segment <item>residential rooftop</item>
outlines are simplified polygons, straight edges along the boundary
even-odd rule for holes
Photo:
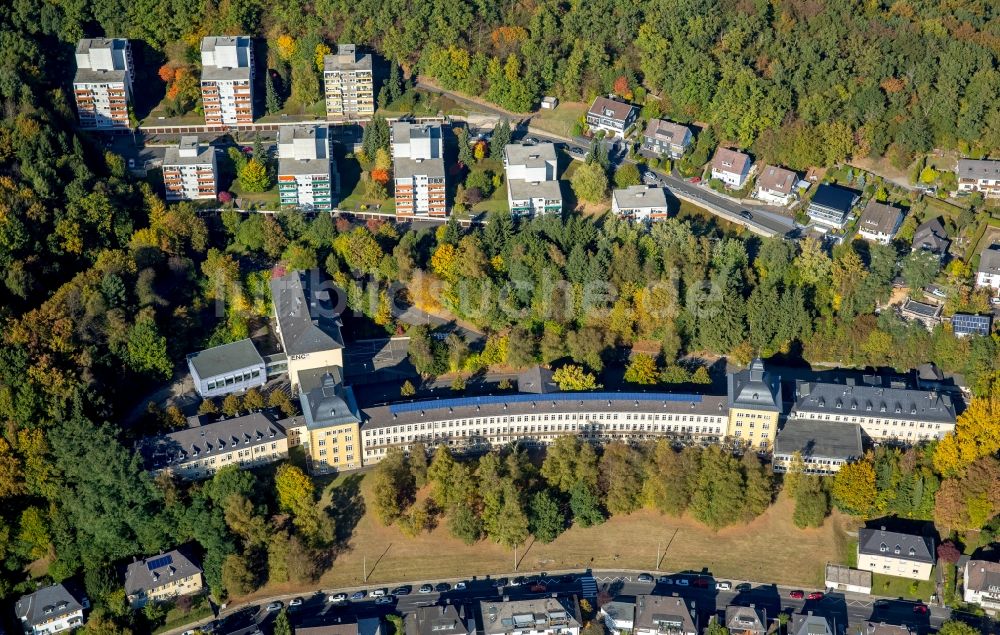
[[[393,161],[394,173],[394,178],[411,178],[418,175],[430,177],[443,178],[446,172],[443,158],[419,159],[414,159],[399,157],[395,157]]]
[[[135,560],[127,566],[125,574],[125,591],[129,596],[161,587],[171,580],[183,579],[202,572],[201,568],[179,550],[174,550],[149,557],[143,560]]]
[[[913,249],[923,249],[932,253],[943,255],[947,250],[950,244],[950,240],[945,229],[938,218],[932,218],[918,226],[915,230],[912,245]]]
[[[798,180],[797,174],[791,170],[771,165],[766,165],[763,169],[758,177],[757,182],[759,188],[787,195],[791,194]]]
[[[614,199],[619,209],[667,208],[666,192],[664,188],[642,185],[635,185],[622,189],[615,189],[613,192]]]
[[[970,560],[966,563],[967,589],[977,592],[990,592],[997,593],[996,589],[1000,589],[1000,564],[984,560]]]
[[[562,200],[562,194],[560,182],[557,180],[543,181],[527,181],[519,179],[509,179],[508,184],[510,191],[511,199],[515,201],[521,201],[531,199]]]
[[[957,176],[961,179],[975,179],[1000,180],[1000,160],[991,160],[959,159],[957,166]]]
[[[836,210],[845,214],[850,211],[858,197],[857,193],[853,191],[833,185],[824,183],[818,186],[810,204]]]
[[[996,275],[1000,275],[1000,244],[993,244],[982,252],[980,256],[980,260],[978,272]]]
[[[902,210],[894,206],[870,199],[861,215],[858,226],[859,230],[871,233],[892,235],[897,227],[902,214]]]
[[[15,604],[15,614],[18,619],[30,626],[37,626],[90,607],[86,597],[71,584],[68,586],[61,583],[52,585],[43,587],[32,593],[22,596]]]
[[[595,98],[588,111],[588,114],[602,117],[624,122],[635,108],[632,104],[600,96]]]
[[[202,165],[211,164],[215,157],[215,148],[208,144],[200,145],[197,136],[183,136],[177,146],[169,146],[165,149],[165,153],[162,165],[167,166]]]
[[[752,163],[751,156],[733,149],[722,147],[720,146],[716,151],[711,162],[712,168],[720,171],[738,174],[743,174],[749,167]]]
[[[480,605],[484,635],[549,629],[558,630],[581,627],[579,612],[575,597],[543,597],[529,600],[481,600]]]
[[[682,145],[686,137],[690,132],[689,128],[683,125],[662,119],[651,119],[648,124],[644,132],[644,136],[666,142],[675,145]]]
[[[862,528],[858,530],[858,553],[866,555],[887,556],[910,561],[934,564],[935,561],[933,539],[921,536],[886,530],[884,526],[878,529],[868,528]]]
[[[373,67],[372,60],[372,55],[369,53],[360,53],[354,44],[348,44],[337,44],[337,53],[324,56],[324,72],[366,71],[371,72]]]
[[[207,349],[187,355],[187,360],[195,369],[200,377],[207,378],[225,374],[257,365],[263,365],[264,361],[251,340],[248,338]]]
[[[674,595],[669,596],[649,595],[637,595],[636,600],[634,630],[651,630],[655,632],[663,632],[698,633],[685,598]]]
[[[547,143],[529,144],[523,144],[515,143],[507,144],[504,148],[505,161],[507,165],[522,165],[528,167],[543,167],[548,163],[557,161],[556,149],[554,143]]]
[[[406,614],[405,621],[405,635],[467,635],[475,631],[474,619],[472,615],[467,616],[465,607],[462,603],[457,606],[452,604],[439,604],[430,606],[422,606],[413,611]]]

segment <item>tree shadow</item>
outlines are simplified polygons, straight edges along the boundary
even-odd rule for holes
[[[357,525],[365,512],[365,502],[360,490],[360,486],[363,476],[359,474],[352,474],[345,477],[340,484],[334,487],[331,493],[331,501],[325,510],[335,522],[335,551],[344,550]]]

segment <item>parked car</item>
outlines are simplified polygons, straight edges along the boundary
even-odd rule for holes
[[[688,586],[690,585],[690,581],[688,579],[684,578],[680,578],[676,580],[676,584],[679,586]]]
[[[296,597],[289,601],[289,607],[292,608],[300,606],[303,604],[303,598],[299,597]]]
[[[129,160],[128,158],[128,165],[129,169],[134,169],[136,166],[136,162],[134,158],[130,158]]]
[[[334,595],[328,596],[327,602],[337,604],[345,603],[347,601],[348,597],[346,593],[338,593]]]
[[[398,596],[402,596],[410,594],[412,589],[409,585],[406,585],[397,587],[392,590],[391,595]]]
[[[697,176],[696,176],[689,179],[688,179],[690,183],[696,184],[701,182],[701,177]]]
[[[386,588],[380,588],[372,591],[371,595],[374,597],[382,597],[386,595],[387,595],[388,591]]]
[[[810,600],[819,600],[823,599],[824,595],[822,592],[812,592],[808,594],[807,599]]]
[[[433,591],[433,586],[429,584],[424,584],[419,587],[418,591],[423,594],[430,593]]]
[[[517,577],[513,578],[510,583],[510,586],[519,586],[525,583],[525,579],[522,575]]]
[[[281,601],[275,601],[268,604],[264,609],[268,612],[278,611],[282,609],[284,605]]]
[[[383,596],[376,598],[375,605],[384,605],[393,603],[393,598],[390,596]]]
[[[731,582],[727,581],[716,582],[716,590],[731,590],[732,586]]]
[[[435,590],[440,593],[446,592],[451,589],[451,585],[446,582],[441,582],[436,585]]]
[[[746,210],[742,210],[739,215],[743,218],[747,220],[751,220],[754,218],[753,217],[752,213]]]
[[[798,590],[794,590],[789,593],[789,597],[792,599],[803,599],[804,595],[803,591]]]
[[[654,581],[653,576],[647,573],[643,573],[638,576],[637,581],[643,583],[653,583]]]
[[[455,590],[464,590],[467,588],[467,584],[465,581],[461,581],[457,583],[456,583],[454,587]]]
[[[657,584],[672,585],[673,583],[673,579],[668,576],[660,576],[657,580]]]
[[[735,587],[737,591],[744,592],[748,592],[752,589],[752,585],[749,583],[740,583]]]
[[[913,606],[913,612],[917,614],[928,614],[928,607],[923,604],[917,604]]]
[[[358,601],[356,600],[361,600],[365,598],[367,594],[365,590],[360,590],[355,592],[351,596],[351,600]]]
[[[508,585],[509,581],[507,578],[499,578],[492,583],[495,588],[501,589]]]
[[[534,584],[530,587],[530,591],[536,593],[543,593],[547,591],[547,588],[545,584],[539,582]]]

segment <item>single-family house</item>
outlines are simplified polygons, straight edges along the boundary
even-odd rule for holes
[[[925,303],[914,300],[908,297],[900,309],[901,316],[907,319],[917,321],[923,324],[928,330],[932,329],[941,322],[942,307],[936,304]]]
[[[979,605],[990,613],[1000,612],[1000,564],[983,560],[969,560],[965,566],[963,574],[963,598],[966,603]]]
[[[819,184],[807,209],[807,213],[814,222],[835,229],[841,229],[846,225],[850,211],[856,203],[859,197],[857,193],[851,190],[828,184]]]
[[[831,627],[830,621],[824,616],[816,615],[811,610],[804,614],[794,614],[786,631],[788,635],[837,635]]]
[[[858,231],[860,238],[885,245],[890,243],[902,224],[903,218],[903,212],[897,207],[870,199],[861,215],[858,225]]]
[[[636,595],[633,635],[697,635],[699,631],[694,619],[697,613],[693,604],[689,607],[685,599],[674,594],[670,596],[648,595]]]
[[[585,120],[591,131],[602,130],[613,136],[624,138],[626,132],[634,123],[638,114],[638,110],[634,105],[601,96],[596,98],[587,112]]]
[[[1000,197],[1000,160],[984,160],[960,159],[957,164],[956,175],[958,179],[958,191],[967,193],[976,192],[982,193],[984,197],[989,198]]]
[[[740,189],[744,186],[752,168],[753,162],[749,155],[729,148],[719,147],[714,156],[711,163],[711,178],[720,180],[728,187],[734,189]]]
[[[604,626],[614,635],[621,635],[624,633],[629,633],[634,629],[635,607],[635,603],[617,600],[604,603],[601,607],[601,614],[604,619]]]
[[[476,625],[474,616],[466,613],[466,607],[462,604],[441,604],[419,607],[414,611],[406,613],[404,624],[405,635],[476,635]]]
[[[747,606],[731,605],[726,606],[725,615],[725,626],[731,635],[765,635],[768,631],[768,618],[764,608],[751,604]]]
[[[947,253],[950,244],[950,240],[945,229],[938,218],[934,218],[923,223],[916,228],[912,242],[912,251],[922,250],[936,255],[940,258],[944,258]]]
[[[202,569],[187,556],[175,549],[169,552],[134,561],[127,566],[125,573],[125,592],[130,605],[135,608],[141,608],[151,601],[158,602],[170,600],[176,597],[201,593],[205,588],[202,575]]]
[[[667,203],[665,188],[642,185],[634,185],[626,188],[614,190],[612,196],[612,213],[636,221],[649,222],[668,218],[669,209]]]
[[[27,635],[48,635],[82,627],[84,623],[84,611],[90,607],[88,599],[71,584],[60,583],[40,588],[32,593],[23,596],[15,603],[15,614]]]
[[[927,537],[886,530],[884,526],[878,529],[868,528],[860,528],[857,550],[857,568],[885,575],[900,577],[916,580],[928,580],[935,562],[935,553],[934,540]]]
[[[964,313],[955,313],[951,319],[952,330],[955,336],[960,338],[972,335],[977,335],[988,336],[991,332],[992,316]]]
[[[981,253],[976,279],[976,286],[982,288],[990,288],[994,290],[1000,290],[1000,244],[993,244]]]
[[[796,173],[787,169],[771,165],[766,165],[758,176],[753,197],[764,202],[775,205],[784,206],[796,199],[796,185],[798,178]]]
[[[916,635],[917,631],[906,625],[890,624],[883,622],[865,621],[863,629],[858,635]]]
[[[692,134],[690,128],[670,121],[659,119],[651,119],[648,124],[643,134],[641,149],[651,154],[655,157],[666,156],[675,159],[682,157],[692,142]]]

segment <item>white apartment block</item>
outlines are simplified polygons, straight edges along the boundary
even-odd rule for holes
[[[563,204],[561,190],[557,178],[557,162],[555,146],[551,142],[538,144],[508,144],[504,149],[504,160],[509,208],[514,215],[529,216],[551,213],[561,213]]]
[[[439,124],[422,123],[394,122],[391,129],[396,211],[397,216],[422,216],[443,217],[447,215],[445,166],[444,162],[442,130]]]
[[[309,211],[316,210],[332,210],[334,182],[330,149],[329,128],[325,125],[281,126],[278,137],[278,154],[279,158],[278,181],[280,204]]]
[[[950,396],[942,392],[878,386],[807,382],[802,382],[797,387],[798,399],[790,415],[790,420],[834,421],[858,424],[867,436],[876,441],[912,444],[927,440],[938,439],[954,430],[956,419],[955,406]]]
[[[354,44],[338,44],[337,53],[324,56],[324,86],[327,117],[333,119],[349,119],[366,118],[373,115],[375,109],[373,71],[371,54],[359,54]]]
[[[134,70],[130,45],[127,39],[96,38],[79,40],[75,54],[77,69],[74,79],[74,93],[81,127],[93,129],[129,128],[128,106],[131,95]]]
[[[621,189],[614,190],[612,196],[612,213],[635,221],[648,222],[665,219],[669,214],[669,209],[664,188],[641,185],[636,185]]]
[[[170,201],[186,200],[215,199],[218,193],[216,149],[209,145],[200,145],[197,136],[182,136],[178,147],[168,147],[165,152],[162,168],[166,199]]]
[[[987,198],[993,198],[1000,197],[1000,160],[983,160],[959,159],[955,173],[958,179],[958,191],[967,193],[980,192]]]
[[[206,125],[228,125],[249,124],[253,122],[253,95],[254,59],[252,38],[246,36],[209,36],[202,39],[201,50],[202,69],[201,86]]]

